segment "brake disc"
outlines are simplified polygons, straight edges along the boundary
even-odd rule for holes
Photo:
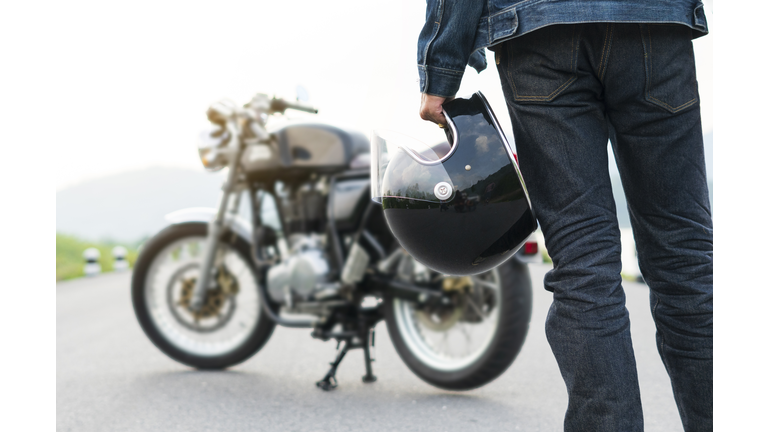
[[[192,277],[181,280],[181,297],[177,303],[194,317],[195,321],[202,319],[213,317],[219,315],[226,300],[225,292],[221,284],[214,289],[210,289],[206,291],[205,298],[202,306],[196,311],[190,307],[192,295],[197,278]]]
[[[177,271],[169,281],[167,299],[170,310],[175,319],[186,328],[199,332],[210,332],[218,329],[226,325],[234,313],[236,295],[239,291],[239,286],[236,278],[223,266],[218,267],[218,273],[215,279],[216,287],[206,291],[202,306],[196,310],[191,307],[192,296],[198,277],[182,277],[183,273],[198,265],[188,266],[183,267]],[[181,283],[177,301],[173,300],[174,285]],[[209,320],[206,326],[201,324],[201,320]],[[217,319],[212,324],[209,319]]]

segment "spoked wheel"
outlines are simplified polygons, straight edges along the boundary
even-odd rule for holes
[[[136,264],[132,284],[132,294],[134,310],[143,330],[154,344],[167,355],[180,362],[197,368],[214,369],[224,368],[242,362],[257,352],[269,338],[275,325],[262,311],[262,306],[247,243],[238,237],[233,242],[221,241],[211,284],[200,308],[191,308],[192,291],[199,276],[208,227],[202,222],[169,226],[147,243]]]
[[[388,296],[385,307],[387,327],[396,350],[408,367],[418,376],[427,382],[438,387],[453,390],[467,390],[479,387],[498,377],[510,366],[523,345],[530,321],[532,305],[531,281],[527,266],[513,259],[485,273],[467,277],[444,277],[443,288],[448,294],[444,300],[420,303]]]

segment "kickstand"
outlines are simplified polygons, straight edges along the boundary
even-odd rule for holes
[[[339,345],[337,345],[337,349],[343,343],[344,345],[337,355],[337,356],[334,362],[330,363],[331,367],[325,376],[321,381],[316,382],[316,386],[320,388],[325,391],[329,391],[335,389],[338,385],[337,381],[335,377],[337,369],[342,360],[349,349],[350,344],[348,340],[342,340],[344,341],[339,341]]]
[[[363,342],[364,358],[365,362],[366,374],[362,378],[363,383],[371,383],[376,382],[377,378],[372,372],[372,368],[371,364],[374,360],[371,352],[371,348],[375,348],[375,328],[370,328],[367,332],[365,340]]]

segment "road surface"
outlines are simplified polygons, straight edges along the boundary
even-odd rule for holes
[[[467,392],[450,392],[431,387],[411,373],[397,355],[381,322],[377,328],[377,348],[374,372],[379,378],[373,385],[360,382],[364,371],[361,350],[351,351],[338,370],[339,389],[323,393],[313,385],[325,372],[335,353],[335,343],[310,339],[309,330],[277,328],[264,349],[246,362],[224,372],[197,371],[170,360],[147,340],[133,315],[129,297],[130,273],[109,274],[57,284],[57,431],[387,431],[561,431],[567,401],[566,390],[544,334],[544,322],[552,295],[543,289],[542,279],[549,265],[532,265],[534,308],[530,331],[520,355],[506,373],[485,387]],[[657,353],[646,285],[626,282],[625,287],[638,366],[646,431],[673,432],[682,430],[666,373]]]

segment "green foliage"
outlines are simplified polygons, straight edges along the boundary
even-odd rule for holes
[[[547,250],[543,248],[543,245],[539,245],[540,251],[541,249],[542,258],[544,263],[552,263],[551,257],[548,254]]]
[[[120,244],[128,250],[126,258],[132,268],[138,254],[136,244],[125,244],[119,243],[109,240],[104,240],[97,242],[86,241],[73,236],[57,233],[56,236],[56,280],[58,281],[80,277],[84,275],[84,266],[85,262],[82,254],[88,247],[96,247],[100,252],[101,256],[99,262],[103,272],[109,272],[113,270],[114,259],[112,255],[112,248]]]

